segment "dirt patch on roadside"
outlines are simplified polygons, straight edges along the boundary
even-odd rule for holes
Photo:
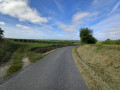
[[[29,58],[28,57],[24,57],[22,60],[23,64],[23,68],[24,68],[32,63],[29,62]]]

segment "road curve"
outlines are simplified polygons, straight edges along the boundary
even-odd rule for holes
[[[9,79],[8,81],[1,85],[0,86],[0,90],[88,90],[88,88],[85,83],[77,68],[77,67],[73,59],[71,51],[73,47],[74,46],[71,46],[67,47],[61,48],[46,56],[44,58],[33,64],[27,68],[23,70],[19,73],[13,78]]]

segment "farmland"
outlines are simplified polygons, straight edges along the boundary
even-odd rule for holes
[[[5,77],[8,76],[12,75],[13,73],[17,72],[23,67],[24,63],[23,61],[22,63],[22,59],[26,57],[28,58],[30,63],[36,62],[36,61],[40,59],[44,56],[48,54],[51,50],[54,50],[58,48],[67,46],[78,45],[79,43],[79,41],[67,41],[61,40],[63,41],[53,40],[36,40],[20,39],[4,39],[2,43],[1,41],[0,48],[0,56],[1,60],[0,61],[0,65],[2,65],[10,60],[12,56],[12,62],[9,68],[8,69],[6,74]]]

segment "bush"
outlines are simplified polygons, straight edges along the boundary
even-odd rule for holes
[[[3,36],[3,32],[4,32],[0,27],[0,40],[1,40]]]
[[[81,42],[84,43],[93,44],[97,42],[97,38],[96,40],[92,35],[92,30],[88,28],[83,28],[80,30],[80,34]]]
[[[108,39],[104,41],[103,40],[102,44],[115,44],[120,45],[120,40],[112,40]]]

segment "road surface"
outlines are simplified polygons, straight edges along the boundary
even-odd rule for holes
[[[61,48],[46,56],[42,59],[35,63],[23,70],[14,77],[13,77],[4,83],[5,84],[0,85],[0,90],[88,90],[88,88],[85,83],[85,82],[80,74],[74,61],[72,55],[71,51],[73,47],[74,46],[69,46],[71,47],[67,47]]]

